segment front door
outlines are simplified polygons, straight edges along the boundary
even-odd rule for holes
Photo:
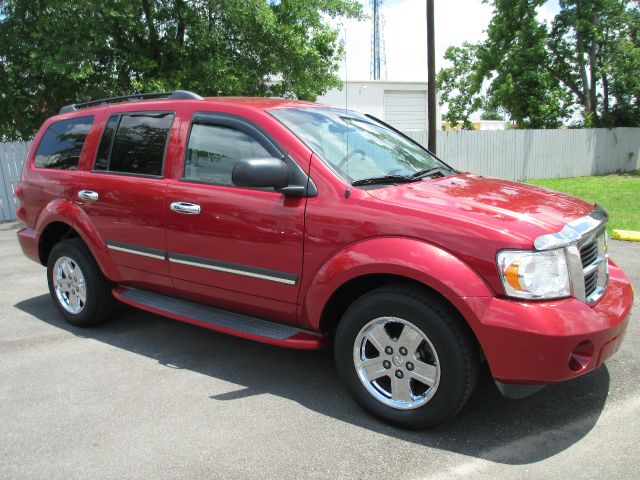
[[[175,285],[183,294],[201,294],[224,308],[237,309],[280,318],[285,314],[294,315],[302,269],[305,199],[288,197],[271,189],[252,189],[236,187],[231,183],[231,172],[236,162],[243,159],[281,156],[279,149],[262,131],[239,119],[209,114],[199,114],[194,117],[189,130],[182,180],[170,182],[167,192],[167,247],[170,271]]]

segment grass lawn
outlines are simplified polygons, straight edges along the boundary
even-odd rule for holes
[[[614,229],[640,231],[640,169],[635,172],[626,174],[561,179],[529,180],[525,182],[572,195],[592,203],[597,203],[603,206],[609,212],[610,220],[608,226],[609,233]]]

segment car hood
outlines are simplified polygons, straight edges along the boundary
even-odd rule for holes
[[[471,223],[525,239],[532,243],[539,235],[558,232],[566,223],[586,215],[594,209],[594,205],[564,194],[547,190],[542,188],[504,180],[492,179],[470,174],[459,174],[448,177],[399,185],[389,188],[371,189],[367,193],[379,200],[419,210],[460,222]]]

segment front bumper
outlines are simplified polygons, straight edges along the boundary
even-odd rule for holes
[[[589,305],[574,298],[545,302],[521,302],[498,298],[466,298],[465,302],[476,318],[472,325],[485,355],[494,379],[501,384],[517,384],[526,385],[559,382],[579,376],[595,369],[618,350],[624,335],[633,302],[633,292],[630,282],[614,262],[609,261],[610,282],[607,291],[595,305]]]

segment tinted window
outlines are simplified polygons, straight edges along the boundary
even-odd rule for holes
[[[173,118],[173,113],[150,113],[124,114],[120,116],[111,117],[105,129],[96,160],[95,169],[115,172],[158,176],[162,175],[165,148],[170,128]]]
[[[54,123],[48,127],[39,145],[34,162],[36,167],[69,170],[76,170],[84,143],[94,118],[93,116],[87,116],[64,120]]]
[[[109,162],[110,154],[118,125],[120,121],[120,115],[111,116],[104,130],[97,153],[94,169],[99,170],[109,170]]]
[[[239,130],[224,126],[197,124],[192,124],[185,163],[184,178],[232,186],[231,175],[234,165],[240,160],[252,158],[267,158],[271,156],[257,140],[249,135]]]

